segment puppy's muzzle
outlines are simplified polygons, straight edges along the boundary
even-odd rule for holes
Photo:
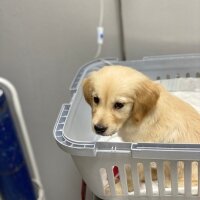
[[[108,128],[103,126],[100,124],[96,124],[98,125],[94,125],[95,132],[100,135],[104,135],[103,134],[107,129]]]

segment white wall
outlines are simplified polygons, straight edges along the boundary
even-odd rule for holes
[[[47,200],[76,200],[80,199],[80,192],[81,178],[71,159],[71,157],[58,148],[53,138],[52,130],[62,103],[69,101],[70,97],[68,89],[74,75],[79,67],[92,59],[96,52],[96,26],[99,20],[99,1],[89,0],[85,1],[73,0],[16,0],[4,0],[0,2],[0,76],[6,78],[12,82],[18,91],[29,132],[42,180],[46,193]],[[115,0],[105,1],[106,6],[105,11],[105,43],[102,56],[111,56],[120,57],[120,40],[117,20],[118,16],[116,12],[117,8]]]
[[[200,53],[200,0],[130,0],[122,0],[123,14],[124,34],[125,46],[125,50],[127,59],[139,59],[145,56],[151,56],[155,55],[189,53]]]

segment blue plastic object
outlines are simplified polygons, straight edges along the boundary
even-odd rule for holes
[[[37,200],[34,190],[30,175],[28,171],[27,167],[20,144],[19,140],[17,136],[17,132],[9,107],[6,97],[3,92],[2,93],[0,89],[0,192],[3,200]]]

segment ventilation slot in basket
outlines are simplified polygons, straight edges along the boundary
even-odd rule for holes
[[[157,196],[165,196],[167,195],[175,197],[178,196],[187,196],[187,197],[200,195],[200,182],[198,181],[200,178],[200,167],[198,162],[194,161],[178,161],[174,160],[170,161],[156,160],[158,161],[142,160],[144,161],[139,160],[137,161],[133,160],[130,164],[121,164],[121,163],[116,166],[111,166],[104,168],[100,168],[100,174],[105,195],[118,196],[133,196],[150,196],[148,197]]]
[[[101,168],[100,170],[100,174],[103,187],[104,194],[107,195],[122,195],[123,192],[120,178],[126,180],[125,172],[122,173],[125,174],[121,176],[123,177],[120,177],[119,172],[119,168],[117,166],[113,166],[105,169],[106,168]]]
[[[146,179],[144,172],[145,168],[144,170],[144,164],[142,163],[137,163],[137,172],[139,176],[139,186],[140,194],[145,195],[146,195],[146,182],[145,177]]]
[[[170,75],[168,73],[166,76],[166,79],[170,79]]]
[[[167,194],[171,194],[172,187],[171,180],[171,163],[168,161],[164,161],[163,163],[164,175],[164,179],[165,193]]]
[[[100,174],[100,176],[101,178],[103,191],[105,195],[111,195],[110,185],[109,185],[107,172],[105,168],[100,168],[100,172],[99,170]]]
[[[195,161],[191,163],[192,167],[191,172],[191,188],[192,186],[191,191],[192,195],[194,195],[194,196],[199,194],[198,191],[198,182],[199,178],[197,177],[199,177],[199,173],[198,169],[199,167],[198,162]]]
[[[197,72],[196,75],[197,78],[200,78],[200,72]]]
[[[144,175],[145,191],[146,195],[149,196],[151,196],[156,195],[157,197],[160,193],[163,194],[164,194],[164,185],[163,166],[156,162],[145,161],[144,163],[143,161],[143,165]],[[141,180],[143,179],[143,175],[141,175]],[[144,193],[144,191],[141,191],[141,194]],[[158,177],[160,177],[160,180],[158,180]]]
[[[122,180],[122,183],[126,182],[124,181],[125,179],[124,170],[120,168],[117,167],[119,166],[113,166],[112,168],[113,178],[114,176],[115,187],[115,191],[116,195],[122,195],[123,193],[124,188],[122,188],[122,185],[124,186],[124,184],[122,184],[121,183]]]
[[[188,73],[190,72],[186,73],[186,78],[189,78],[190,77],[190,73]]]
[[[185,179],[184,174],[185,176],[184,169],[184,162],[182,161],[178,161],[177,165],[178,169],[177,168],[178,173],[177,177],[178,175],[178,193],[180,194],[184,194],[185,190],[184,185],[184,177]]]
[[[199,186],[198,188],[199,181],[198,183],[199,171],[198,173],[199,166],[197,162],[195,161],[165,161],[162,163],[158,163],[158,178],[159,194],[163,196],[163,189],[162,191],[163,183],[163,179],[164,181],[164,185],[165,189],[164,191],[165,195],[180,196],[188,196],[188,197],[192,196],[196,196],[200,193],[198,191]],[[161,177],[164,176],[164,179]],[[163,170],[162,172],[162,168],[163,166]]]
[[[157,164],[156,162],[152,162],[150,163],[151,171],[152,182],[153,194],[154,194],[158,195],[159,187],[158,189],[157,179],[158,175]]]
[[[129,192],[133,192],[134,188],[133,189],[133,184],[132,171],[131,173],[132,170],[130,164],[126,164],[128,165],[125,165],[126,178],[127,184],[127,191]]]

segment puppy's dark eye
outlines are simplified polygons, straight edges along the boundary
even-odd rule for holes
[[[124,105],[124,104],[119,102],[117,102],[114,104],[114,108],[116,109],[120,109],[125,106]]]
[[[98,104],[99,104],[100,100],[99,97],[95,97],[93,98],[95,103]]]

